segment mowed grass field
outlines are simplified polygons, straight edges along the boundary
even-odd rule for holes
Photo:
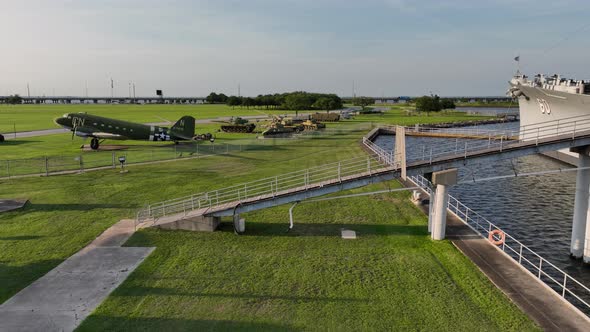
[[[295,210],[296,229],[286,234],[289,205],[247,214],[247,234],[242,236],[234,235],[229,224],[223,224],[220,232],[200,233],[177,231],[141,230],[128,241],[127,246],[157,246],[156,250],[83,324],[78,330],[300,330],[304,329],[331,330],[535,330],[533,323],[482,275],[477,268],[448,242],[431,242],[426,232],[426,217],[408,202],[407,192],[314,203],[302,204]],[[23,210],[0,214],[0,304],[86,245],[107,228],[122,218],[132,218],[137,210],[148,203],[232,185],[362,155],[359,140],[366,130],[354,129],[356,118],[348,130],[336,134],[296,140],[272,140],[254,150],[160,164],[133,166],[126,175],[114,170],[88,172],[76,175],[0,180],[0,198],[27,198],[31,201]],[[359,239],[345,242],[338,236],[341,228],[357,230]],[[357,192],[400,186],[396,181],[352,191]],[[62,138],[71,144],[67,135],[57,135],[48,151],[59,149]],[[402,120],[405,116],[394,112],[387,121]]]
[[[67,105],[58,104],[54,105],[12,105],[0,104],[0,133],[7,135],[15,130],[18,132],[59,128],[52,120],[66,113],[85,112],[96,115],[142,123],[159,123],[169,121],[173,123],[185,115],[190,115],[198,119],[212,119],[220,117],[241,116],[273,114],[293,114],[295,111],[283,110],[273,110],[238,107],[234,108],[224,105],[203,104],[199,105],[167,105],[163,104],[145,105],[77,105],[73,104]],[[407,125],[417,123],[432,123],[444,121],[459,121],[474,117],[458,112],[446,112],[438,114],[408,116],[405,110],[414,108],[413,106],[403,105],[382,108],[391,108],[394,112],[387,112],[386,116],[378,115],[362,115],[357,117],[355,121],[375,121],[375,118],[381,118],[380,122]],[[316,111],[299,111],[303,113],[308,113]]]
[[[244,115],[283,114],[291,112],[285,110],[277,111],[262,109],[232,108],[225,105],[213,105],[209,104],[193,105],[168,105],[164,104],[140,105],[78,105],[74,104],[36,105],[12,105],[0,104],[0,133],[9,133],[14,131],[15,127],[17,132],[47,129],[60,128],[52,121],[66,113],[85,112],[96,115],[141,123],[159,123],[169,121],[174,122],[186,114],[199,119],[204,119]]]
[[[23,210],[0,214],[0,303],[83,247],[108,227],[123,218],[133,218],[137,210],[149,203],[240,183],[362,155],[363,151],[358,144],[358,137],[364,133],[359,131],[340,136],[303,140],[292,140],[239,153],[184,160],[167,163],[129,167],[130,172],[122,175],[118,169],[88,172],[76,175],[24,178],[20,179],[0,180],[0,198],[25,198],[31,201]]]
[[[0,144],[0,160],[63,156],[71,156],[81,154],[95,154],[101,152],[89,151],[84,152],[79,148],[84,144],[89,144],[89,140],[74,136],[69,133],[6,140]],[[397,106],[382,114],[364,115],[359,115],[351,119],[327,124],[327,131],[334,130],[347,130],[365,126],[382,124],[393,125],[407,125],[465,121],[491,118],[484,116],[469,115],[459,112],[445,112],[437,114],[408,114],[403,106]],[[257,144],[256,139],[264,129],[265,121],[258,122],[252,121],[257,124],[256,133],[251,134],[239,133],[225,133],[220,131],[221,122],[215,122],[203,124],[198,123],[195,127],[195,134],[211,133],[215,136],[217,145],[230,144]],[[172,143],[162,142],[128,141],[107,140],[102,145],[121,145],[126,146],[130,149],[146,149],[171,148]],[[111,110],[103,111],[113,117],[129,119],[137,115],[143,116],[136,111],[123,108],[118,109],[123,113],[114,113],[117,108],[131,106],[119,105],[113,105]],[[208,109],[207,116],[213,118],[225,116],[229,108],[222,105],[199,105],[193,107],[197,109],[201,107]],[[154,106],[163,110],[166,108],[185,107],[177,105],[140,105],[136,107]],[[57,128],[52,119],[45,119],[44,128]],[[64,107],[75,107],[92,112],[92,105],[76,106],[69,105]],[[44,108],[40,105],[18,105],[27,113],[27,108],[33,107]],[[2,115],[2,107],[13,107],[5,105],[0,105],[0,119]],[[154,109],[152,116],[159,113]],[[198,144],[209,144],[209,142],[202,142]],[[0,126],[4,123],[0,120]]]
[[[476,267],[447,241],[434,242],[429,239],[425,216],[409,202],[409,193],[394,193],[303,204],[294,209],[295,227],[287,233],[290,206],[283,206],[242,215],[247,219],[245,235],[234,235],[231,223],[223,223],[220,231],[208,234],[184,231],[162,231],[149,229],[138,232],[127,242],[127,246],[153,246],[158,249],[80,326],[79,331],[134,331],[159,330],[182,331],[217,330],[293,330],[344,331],[378,330],[385,331],[411,330],[446,331],[526,331],[537,329],[515,306],[482,275]],[[333,195],[340,195],[396,187],[398,183],[394,181]],[[356,231],[358,239],[345,241],[339,236],[342,228]]]

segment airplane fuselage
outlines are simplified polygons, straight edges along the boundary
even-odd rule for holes
[[[157,126],[153,126],[136,123],[93,115],[82,113],[69,113],[55,120],[56,124],[68,129],[74,131],[77,136],[86,137],[92,137],[102,139],[122,139],[158,141],[177,141],[190,139],[190,137],[180,137],[171,133],[169,128]]]

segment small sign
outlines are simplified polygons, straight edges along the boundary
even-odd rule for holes
[[[162,90],[156,90],[156,95],[158,96],[162,96],[163,95]]]

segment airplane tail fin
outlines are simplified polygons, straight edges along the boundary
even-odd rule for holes
[[[195,118],[191,116],[184,116],[179,120],[171,127],[170,131],[173,136],[184,139],[189,140],[193,138],[195,129]]]

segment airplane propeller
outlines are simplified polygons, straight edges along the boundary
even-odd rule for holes
[[[77,126],[78,125],[74,124],[72,132],[72,138],[71,138],[73,142],[73,140],[75,135],[76,135],[77,130]]]

